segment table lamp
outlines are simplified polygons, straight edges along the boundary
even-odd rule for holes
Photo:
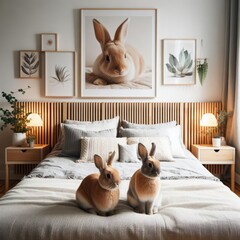
[[[28,114],[27,120],[28,118],[29,122],[27,125],[29,127],[38,127],[43,126],[43,122],[39,114],[33,113],[29,115]],[[35,135],[30,135],[29,137],[28,135],[28,139],[29,145],[30,147],[34,147],[34,145]]]
[[[216,118],[214,114],[210,113],[207,113],[203,115],[201,120],[200,121],[200,126],[205,127],[206,127],[206,134],[212,134],[214,130],[218,125],[217,119]],[[220,147],[221,143],[221,139],[220,138],[216,139],[217,138],[212,138],[212,143],[214,147]]]

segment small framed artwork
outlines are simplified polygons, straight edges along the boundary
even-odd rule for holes
[[[55,33],[42,33],[41,36],[41,51],[57,51],[58,49],[58,35]]]
[[[45,96],[54,97],[75,97],[76,81],[76,53],[73,51],[61,51],[57,52],[45,52]]]
[[[81,9],[81,88],[81,96],[88,98],[152,98],[156,97],[156,58],[157,48],[156,50],[157,9]]]
[[[40,78],[40,53],[39,51],[31,50],[23,50],[21,51],[20,52],[20,78]]]
[[[163,42],[163,72],[162,70],[163,76],[163,85],[191,85],[196,83],[196,39],[164,39]]]

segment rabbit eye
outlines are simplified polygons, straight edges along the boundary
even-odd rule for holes
[[[107,172],[106,176],[109,180],[111,177],[112,176],[108,173]]]
[[[127,58],[126,53],[124,55],[125,58]]]
[[[153,164],[152,163],[148,163],[149,168],[153,168]]]
[[[107,62],[110,62],[110,58],[108,54],[107,56],[106,54],[105,59]]]

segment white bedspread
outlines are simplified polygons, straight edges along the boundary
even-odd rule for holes
[[[136,239],[152,240],[163,239],[181,239],[185,240],[192,239],[239,239],[240,233],[240,199],[225,186],[204,169],[196,160],[181,160],[174,162],[162,162],[161,183],[162,205],[160,212],[154,215],[136,214],[126,202],[126,197],[129,181],[127,176],[138,167],[133,165],[124,173],[125,165],[118,164],[122,177],[127,180],[122,180],[120,187],[121,196],[120,201],[115,211],[114,215],[106,217],[99,216],[87,213],[77,207],[75,200],[75,192],[81,181],[82,176],[78,175],[81,168],[84,175],[93,170],[93,166],[87,165],[76,164],[72,161],[68,163],[62,159],[57,159],[63,163],[56,164],[57,158],[54,160],[41,163],[38,168],[0,199],[0,239],[33,240],[51,240],[80,239],[84,240],[115,239],[119,240]],[[79,169],[74,171],[74,166]],[[35,174],[40,174],[38,179]],[[56,178],[61,173],[62,177]]]

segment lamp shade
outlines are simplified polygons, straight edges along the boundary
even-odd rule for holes
[[[211,113],[207,113],[203,115],[201,120],[200,121],[200,126],[211,127],[216,127],[218,125],[216,117]]]
[[[33,113],[29,115],[28,115],[27,119],[31,121],[27,124],[27,125],[31,127],[38,127],[43,125],[43,122],[39,114]]]

